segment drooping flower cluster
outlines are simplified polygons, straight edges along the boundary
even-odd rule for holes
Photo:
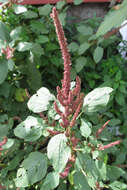
[[[10,47],[10,46],[7,46],[5,50],[5,48],[2,48],[1,53],[6,55],[6,59],[11,59],[13,56],[14,50],[15,49]]]
[[[58,85],[57,90],[57,98],[60,103],[64,108],[64,112],[60,111],[60,110],[56,102],[54,102],[54,106],[56,111],[61,117],[62,121],[60,124],[63,128],[65,128],[67,132],[66,135],[69,136],[68,129],[68,127],[73,127],[75,124],[76,119],[79,113],[82,106],[84,94],[82,93],[80,93],[81,87],[81,82],[79,77],[77,75],[76,80],[76,85],[74,89],[70,89],[71,80],[70,76],[71,76],[70,70],[71,72],[71,61],[69,51],[68,51],[66,38],[65,38],[63,29],[58,17],[58,13],[56,10],[56,8],[53,8],[51,16],[53,19],[56,30],[57,35],[61,50],[63,59],[64,61],[64,74],[62,82],[62,87],[61,89]]]

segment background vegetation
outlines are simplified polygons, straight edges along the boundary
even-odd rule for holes
[[[44,137],[39,138],[38,142],[25,141],[17,135],[14,134],[14,130],[20,122],[24,120],[29,115],[36,116],[27,109],[28,96],[25,89],[32,95],[41,87],[47,87],[50,91],[56,95],[56,86],[60,85],[63,69],[63,62],[54,26],[50,16],[51,11],[53,6],[48,4],[43,6],[23,6],[14,4],[9,7],[0,8],[0,49],[1,53],[0,58],[0,138],[1,142],[6,135],[8,142],[2,147],[0,163],[0,184],[8,189],[16,189],[20,183],[15,181],[19,166],[25,158],[33,159],[29,153],[36,151],[45,152]],[[126,104],[127,98],[127,68],[126,61],[122,58],[118,51],[118,45],[121,41],[120,33],[106,33],[114,27],[119,27],[127,16],[127,3],[125,0],[117,9],[112,8],[103,22],[101,18],[93,18],[76,23],[72,21],[74,18],[67,17],[67,10],[69,6],[63,0],[55,5],[59,12],[59,17],[62,23],[68,43],[68,47],[71,55],[72,61],[71,79],[75,80],[77,73],[82,81],[82,92],[86,94],[95,88],[108,86],[114,89],[112,97],[108,106],[91,115],[83,113],[83,118],[89,120],[93,126],[93,133],[108,120],[110,120],[109,126],[102,135],[101,139],[104,143],[117,140],[120,138],[123,140],[121,145],[117,147],[113,147],[105,151],[103,155],[104,159],[104,163],[114,167],[108,167],[107,178],[101,178],[100,188],[105,189],[122,190],[127,189],[127,180],[126,169],[127,165],[126,161],[127,155],[127,108]],[[59,187],[51,186],[51,189],[65,190],[68,189],[70,190],[75,188],[80,189],[78,185],[72,179],[73,173],[72,171],[67,180],[60,181]],[[43,190],[44,186],[44,182],[42,179],[45,175],[32,182],[27,187],[21,186],[20,190],[27,189],[39,189]],[[8,47],[11,48],[12,57],[8,59],[7,54],[2,51]],[[48,116],[50,119],[55,116],[49,111]],[[89,181],[90,188],[97,189],[92,185]],[[53,176],[49,176],[45,179],[48,181]],[[91,158],[86,156],[86,161]],[[80,2],[75,1],[75,5]],[[83,188],[84,184],[82,184],[81,189]],[[104,172],[103,168],[101,176]],[[109,20],[113,21],[110,24]],[[70,20],[72,24],[70,26]]]

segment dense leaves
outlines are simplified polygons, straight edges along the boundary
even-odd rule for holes
[[[49,16],[53,6],[48,4],[41,6],[34,6],[12,5],[12,7],[1,9],[0,16],[0,119],[0,186],[15,190],[19,188],[23,190],[35,189],[40,190],[70,190],[74,189],[81,190],[87,189],[92,190],[100,189],[123,190],[127,188],[126,181],[127,181],[126,162],[127,153],[126,148],[126,143],[127,110],[126,105],[127,95],[127,91],[126,61],[122,59],[118,52],[117,48],[121,39],[115,35],[104,39],[100,37],[114,27],[117,27],[126,17],[126,1],[124,0],[120,6],[118,5],[117,10],[112,9],[110,13],[106,17],[100,26],[100,18],[96,17],[78,22],[73,21],[74,18],[66,17],[66,13],[69,6],[65,1],[60,1],[55,5],[59,11],[59,17],[64,27],[72,62],[71,77],[72,82],[71,87],[74,94],[75,79],[77,75],[81,77],[81,97],[84,92],[83,107],[82,112],[75,112],[76,105],[73,105],[70,110],[65,110],[64,103],[69,105],[69,102],[63,102],[63,106],[59,103],[56,94],[56,86],[61,85],[61,81],[63,69],[63,62],[54,27]],[[7,45],[14,49],[13,56],[8,60],[2,49],[6,49]],[[60,125],[62,120],[71,121],[76,117],[73,127]],[[100,147],[105,147],[111,143],[119,140],[122,139],[122,143],[116,145],[100,151]],[[60,110],[54,108],[53,101],[56,101]],[[75,6],[83,2],[80,0],[74,0]],[[80,96],[73,100],[79,101]],[[111,121],[104,127],[106,121]],[[69,93],[69,100],[73,97]],[[66,118],[62,115],[66,111]],[[58,98],[64,99],[62,95]],[[76,114],[79,114],[77,118]]]

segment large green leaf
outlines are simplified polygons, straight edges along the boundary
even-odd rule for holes
[[[39,17],[38,16],[38,14],[36,12],[29,10],[23,14],[25,19],[30,19]]]
[[[47,110],[48,108],[48,104],[49,106],[50,101],[54,100],[54,96],[50,93],[48,89],[44,87],[43,87],[39,89],[36,94],[35,94],[29,99],[28,104],[27,103],[29,109],[35,113],[39,113]]]
[[[10,36],[13,40],[16,40],[20,39],[20,35],[21,35],[23,30],[22,26],[19,26],[17,27],[11,31]]]
[[[77,29],[79,32],[80,33],[84,35],[85,36],[94,34],[93,33],[93,29],[90,27],[86,25],[81,25],[77,27]]]
[[[91,158],[89,154],[85,153],[79,153],[78,151],[76,161],[76,167],[77,171],[83,171],[88,175],[93,177],[95,181],[99,178],[100,175],[98,169],[94,160],[92,159]]]
[[[47,169],[47,157],[43,154],[39,152],[33,152],[29,154],[28,158],[27,158],[22,162],[21,167],[19,170],[18,168],[17,177],[15,180],[15,183],[17,187],[26,187],[30,185],[32,185],[37,182],[41,180],[45,176]]]
[[[87,59],[85,57],[81,56],[77,59],[76,58],[76,63],[75,68],[77,73],[81,71],[86,64],[87,63]]]
[[[90,113],[99,111],[100,109],[106,106],[109,101],[111,92],[113,91],[113,89],[109,87],[103,87],[101,88],[97,88],[92,91],[85,96],[83,105],[83,109],[85,112],[86,113]]]
[[[11,40],[10,39],[9,31],[8,30],[6,26],[3,22],[0,21],[0,40],[7,41]]]
[[[119,181],[115,181],[108,186],[113,190],[123,190],[127,189],[127,184],[124,183]]]
[[[76,172],[74,175],[74,186],[75,184],[74,188],[78,190],[86,190],[84,189],[88,190],[92,190],[91,189],[89,185],[85,176],[86,175],[82,175],[84,174],[80,172]]]
[[[78,5],[82,3],[84,1],[82,0],[74,0],[74,5]]]
[[[122,4],[120,5],[119,9],[113,10],[113,9],[105,16],[104,20],[100,26],[96,34],[97,37],[103,35],[107,32],[111,30],[114,26],[115,28],[120,26],[122,23],[127,17],[127,1],[125,0],[124,0]]]
[[[0,60],[0,84],[2,84],[6,78],[8,73],[8,64],[6,60]]]
[[[50,159],[54,168],[56,172],[62,172],[66,165],[71,155],[71,150],[67,144],[67,137],[63,134],[58,134],[51,138],[48,144],[47,151],[48,158]]]
[[[22,5],[18,5],[14,4],[13,6],[15,14],[19,14],[23,13],[27,11],[27,8],[26,7]]]
[[[44,181],[44,182],[41,187],[41,190],[51,190],[56,188],[59,184],[59,174],[55,172],[49,172],[51,173],[47,173],[49,174],[47,175],[45,180]]]
[[[41,118],[37,118],[32,116],[28,116],[25,121],[21,122],[14,130],[14,132],[15,136],[16,136],[25,140],[26,141],[32,142],[35,141],[41,137],[43,129],[44,129],[44,123],[42,119]]]
[[[28,61],[27,64],[26,69],[27,81],[29,85],[34,91],[38,89],[42,86],[41,74],[39,70],[39,68],[38,70],[36,66],[37,64],[38,56],[37,56],[33,53],[35,52],[30,52],[30,56]],[[40,48],[38,53],[40,54]],[[33,47],[32,46],[32,51],[33,51]]]
[[[81,135],[87,138],[88,138],[91,133],[91,127],[92,127],[91,123],[82,119],[81,121],[80,132],[81,130]]]
[[[32,49],[33,44],[29,42],[20,42],[17,47],[17,50],[20,52],[28,51]]]
[[[86,50],[89,49],[90,45],[90,43],[84,42],[85,43],[81,44],[78,51],[79,55],[83,55],[81,54],[85,53]]]
[[[102,59],[103,55],[103,48],[98,46],[99,47],[96,47],[95,51],[94,49],[93,57],[95,62],[97,63]]]
[[[115,166],[108,166],[107,169],[107,180],[109,180],[113,182],[114,181],[120,177],[121,177],[127,173],[122,169]]]
[[[48,14],[51,12],[52,6],[50,4],[46,4],[48,5],[45,5],[41,7],[38,8],[39,14],[39,15],[44,16],[50,15]]]

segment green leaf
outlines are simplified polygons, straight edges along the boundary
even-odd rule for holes
[[[80,58],[76,59],[76,63],[75,68],[77,73],[81,71],[86,64],[87,63],[87,59],[84,57],[78,57]]]
[[[108,166],[107,169],[107,180],[114,181],[120,177],[121,177],[126,173],[123,169],[113,166]]]
[[[92,35],[93,33],[93,29],[90,27],[86,25],[81,25],[77,27],[78,32],[79,32],[85,36]]]
[[[11,31],[10,36],[13,40],[18,40],[19,39],[22,32],[22,28],[23,27],[19,26],[17,27]]]
[[[37,43],[33,43],[31,50],[31,52],[35,55],[39,57],[42,55],[44,55],[44,49],[40,46],[41,45]]]
[[[59,15],[59,19],[62,25],[64,26],[66,23],[65,18],[66,20],[66,12],[61,12]]]
[[[14,130],[15,137],[16,136],[20,138],[25,140],[26,141],[32,142],[35,141],[41,137],[44,127],[45,124],[44,123],[42,119],[41,118],[37,118],[32,116],[28,116],[25,121],[21,122]]]
[[[0,138],[5,137],[3,136],[7,136],[9,130],[9,126],[5,124],[1,124],[0,122]]]
[[[113,9],[105,16],[104,20],[100,26],[96,34],[97,37],[104,35],[105,33],[109,31],[113,28],[115,27],[115,28],[120,26],[125,19],[126,21],[127,15],[127,4],[126,0],[124,0],[122,4],[120,6],[118,10],[113,10]]]
[[[26,187],[30,185],[32,185],[37,182],[44,178],[45,175],[47,171],[47,157],[43,154],[39,152],[33,152],[29,154],[28,158],[27,158],[22,162],[21,167],[19,170],[18,168],[17,177],[14,181],[15,181],[16,187]]]
[[[38,56],[34,54],[31,52],[30,51],[30,56],[28,61],[29,61],[26,66],[26,70],[27,80],[28,83],[32,90],[33,89],[35,91],[41,87],[42,85],[41,72],[40,74],[39,68],[38,70],[36,66],[37,64]],[[33,52],[33,48],[32,46],[32,50]]]
[[[82,0],[74,0],[74,5],[78,5],[82,3],[84,1]]]
[[[48,89],[44,87],[40,88],[37,92],[37,93],[32,96],[31,97],[28,102],[28,104],[27,104],[29,109],[35,113],[39,113],[47,110],[48,108],[49,103],[54,100],[54,96],[50,93]]]
[[[15,64],[13,60],[11,59],[9,59],[8,62],[8,69],[9,71],[13,71]]]
[[[51,138],[48,144],[47,151],[48,158],[51,160],[53,167],[54,168],[56,172],[62,172],[66,165],[68,161],[68,160],[71,156],[71,150],[69,146],[67,146],[67,137],[63,134],[58,134]]]
[[[78,54],[81,55],[87,51],[85,50],[88,50],[90,46],[90,44],[86,42],[82,44],[81,44],[79,48]]]
[[[92,131],[91,130],[92,125],[91,124],[90,122],[86,121],[83,119],[81,121],[80,132],[81,130],[81,135],[87,138],[89,137]]]
[[[63,8],[66,3],[65,1],[59,1],[58,3],[57,1],[56,8],[60,10],[61,9]]]
[[[15,14],[19,14],[23,13],[27,11],[27,8],[26,7],[22,5],[18,5],[14,4],[13,6]]]
[[[39,35],[37,39],[35,41],[36,43],[40,43],[41,44],[49,42],[49,40],[48,36],[43,35]]]
[[[1,84],[0,87],[0,95],[6,98],[10,97],[9,96],[10,91],[11,87],[11,85],[7,82],[5,82]]]
[[[103,87],[101,88],[97,88],[92,91],[86,95],[84,99],[83,108],[84,112],[88,114],[89,113],[96,112],[100,110],[108,104],[110,98],[110,94],[113,90],[112,88],[108,87]]]
[[[119,70],[116,75],[115,78],[116,83],[118,80],[119,82],[122,77],[122,72]]]
[[[33,20],[32,22],[31,20],[30,29],[31,29],[33,33],[40,34],[48,34],[49,32],[48,28],[47,30],[47,25],[44,23],[38,20]]]
[[[21,88],[17,88],[19,89],[16,89],[15,95],[15,99],[19,102],[24,102],[27,96],[26,93],[25,89]]]
[[[49,175],[46,176],[46,179],[45,179],[43,184],[42,185],[40,190],[51,190],[56,188],[59,184],[59,174],[55,172],[51,172],[47,174]]]
[[[23,14],[25,20],[26,19],[31,19],[39,17],[37,16],[39,15],[35,12],[30,10],[28,11]]]
[[[121,124],[121,120],[120,119],[116,119],[114,118],[110,120],[110,126],[116,126]]]
[[[0,60],[0,84],[2,84],[6,78],[8,73],[8,64],[6,60]]]
[[[118,104],[122,106],[126,104],[125,99],[125,97],[122,93],[118,92],[115,94],[115,99]]]
[[[105,181],[106,180],[107,172],[106,164],[102,161],[100,160],[96,160],[95,163],[97,168],[99,172],[100,178]]]
[[[45,5],[41,7],[38,8],[39,14],[41,16],[48,16],[51,11],[52,7],[50,4],[46,4],[48,5]]]
[[[119,90],[120,92],[126,94],[127,94],[126,86],[121,84],[120,83]]]
[[[123,183],[119,181],[116,181],[112,183],[108,186],[113,190],[123,190],[127,189],[127,184]]]
[[[68,46],[70,52],[74,52],[78,50],[79,49],[79,45],[75,42],[71,42]]]
[[[10,39],[9,31],[8,30],[6,26],[3,22],[0,21],[0,40],[7,41],[11,40]]]
[[[21,52],[28,51],[32,49],[33,43],[27,42],[21,42],[16,46],[18,47],[16,47],[19,52]]]
[[[95,162],[93,159],[91,159],[90,155],[85,152],[86,153],[79,153],[78,151],[76,161],[76,167],[77,171],[82,171],[88,175],[88,176],[92,176],[96,182],[96,180],[97,180],[99,176],[99,172]]]
[[[98,46],[99,47],[96,47],[95,51],[94,49],[93,57],[95,62],[97,63],[102,59],[103,55],[103,50],[104,52],[103,48]]]
[[[87,181],[85,175],[84,175],[80,172],[76,172],[74,175],[74,181],[75,189],[82,190],[86,190],[84,189],[88,190],[91,190],[90,186],[89,186]]]

